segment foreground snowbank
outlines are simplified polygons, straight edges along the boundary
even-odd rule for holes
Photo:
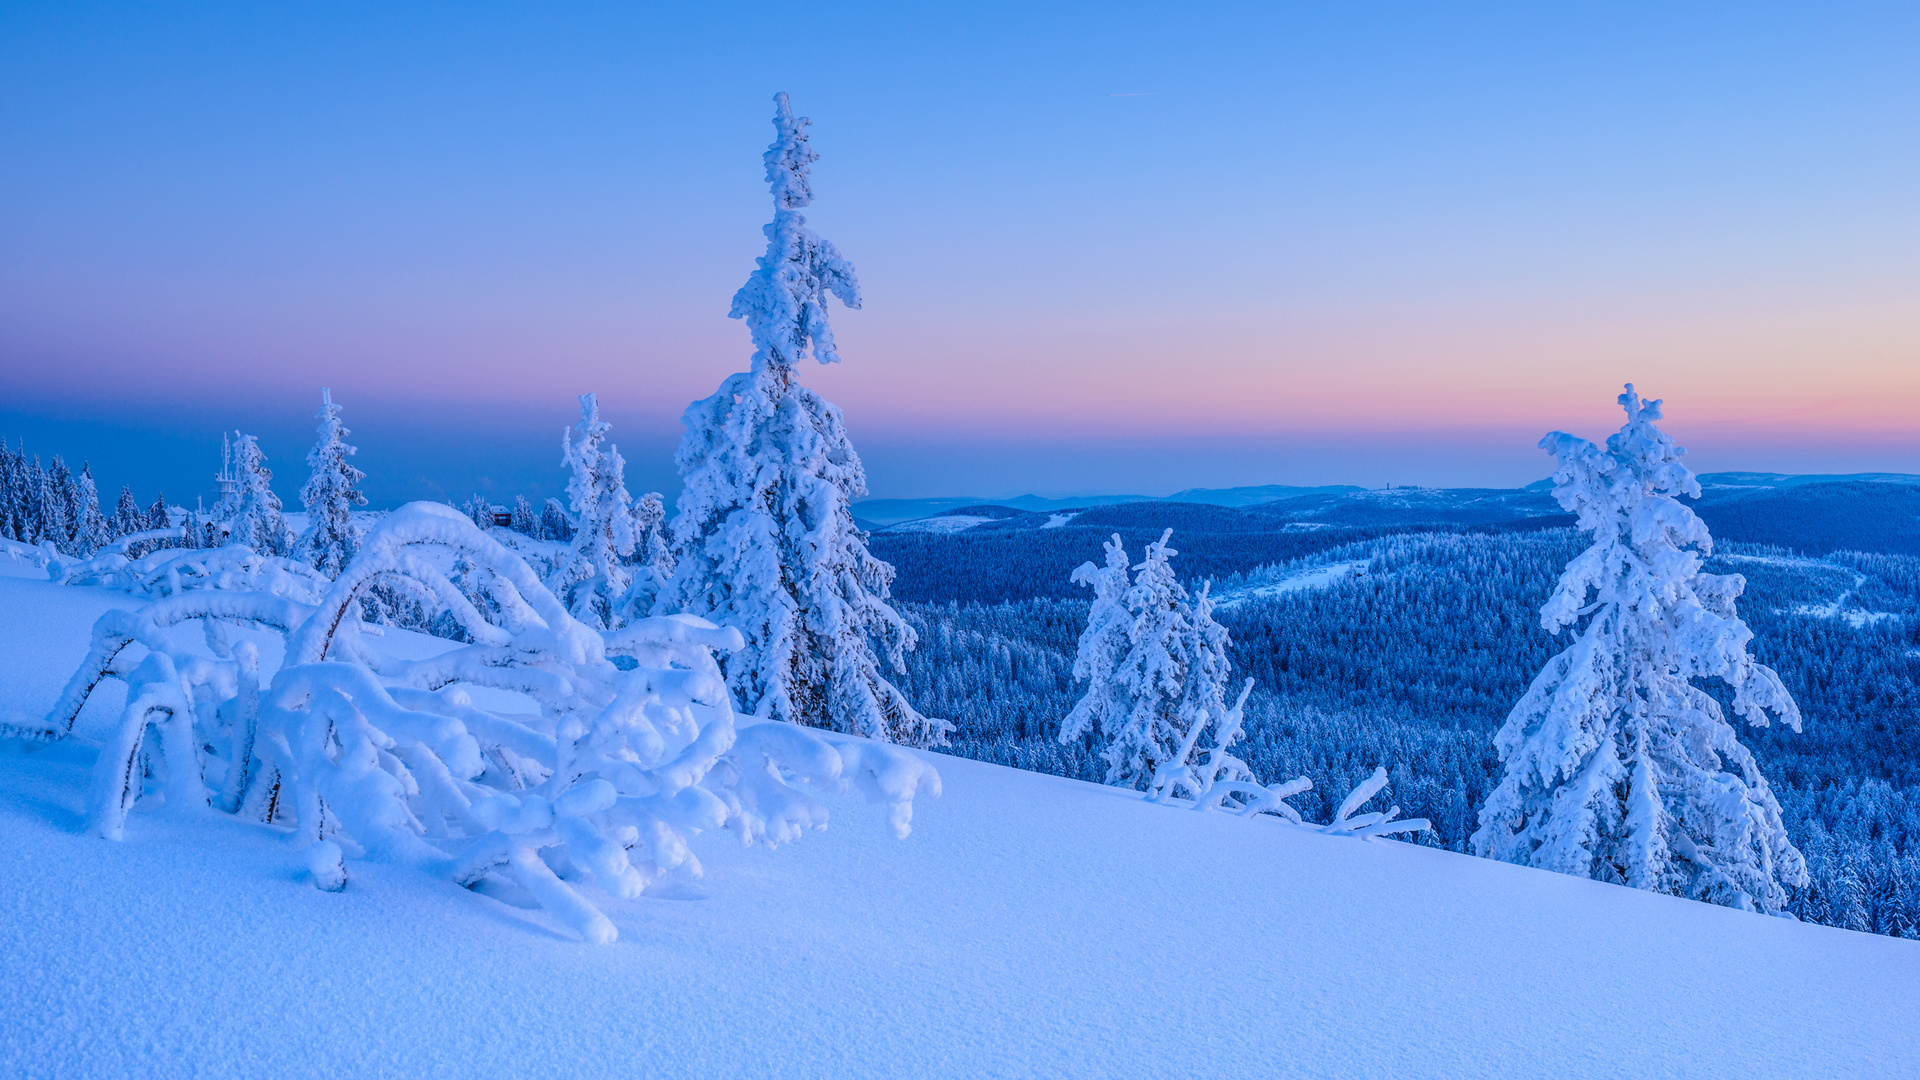
[[[199,822],[136,810],[119,845],[83,835],[93,744],[0,750],[0,1076],[1156,1076],[1894,1076],[1920,1073],[1912,1019],[1920,1002],[1920,944],[1776,920],[1391,842],[1364,843],[1292,828],[1146,805],[1125,792],[938,756],[946,794],[920,808],[905,843],[855,795],[828,799],[833,826],[802,845],[744,852],[722,834],[700,838],[706,896],[602,901],[621,938],[606,949],[579,944],[547,915],[378,864],[361,865],[344,893],[318,893],[281,834],[210,815]],[[43,713],[82,654],[93,617],[129,598],[0,577],[0,708]],[[81,735],[103,731],[113,711],[103,702],[81,716]]]

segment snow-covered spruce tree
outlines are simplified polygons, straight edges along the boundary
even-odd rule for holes
[[[1130,560],[1117,532],[1105,546],[1105,567],[1086,562],[1072,573],[1072,581],[1093,588],[1087,628],[1080,637],[1072,675],[1075,681],[1086,681],[1088,689],[1062,723],[1059,739],[1068,745],[1092,733],[1108,738],[1123,727],[1131,713],[1131,701],[1118,675],[1129,653],[1135,613],[1129,605]]]
[[[1214,619],[1210,582],[1204,584],[1187,613],[1188,626],[1179,652],[1186,665],[1174,714],[1186,729],[1186,738],[1170,760],[1166,776],[1156,776],[1152,784],[1161,798],[1173,797],[1176,781],[1199,796],[1224,783],[1254,782],[1254,773],[1230,750],[1243,736],[1244,705],[1254,683],[1248,677],[1235,695],[1227,649],[1231,639],[1228,630]],[[1211,743],[1202,746],[1201,737],[1210,731]]]
[[[674,560],[669,541],[664,503],[659,492],[647,492],[634,501],[632,509],[632,531],[634,542],[631,557],[631,578],[625,603],[634,617],[644,616],[653,611],[667,594],[674,568]]]
[[[556,499],[550,497],[545,500],[539,522],[538,539],[566,543],[572,540],[575,532],[574,525],[562,504]]]
[[[511,513],[511,523],[510,528],[514,531],[530,537],[538,537],[539,518],[532,506],[524,496],[516,496]]]
[[[1147,786],[1161,768],[1171,762],[1196,722],[1184,688],[1195,658],[1192,651],[1197,639],[1187,595],[1172,570],[1170,558],[1178,553],[1167,546],[1173,530],[1167,529],[1160,541],[1148,545],[1143,562],[1135,567],[1135,578],[1125,600],[1133,618],[1129,633],[1129,651],[1113,675],[1128,707],[1117,728],[1107,732],[1102,754],[1108,765],[1107,784],[1136,788]]]
[[[115,511],[109,523],[109,533],[116,538],[132,533],[145,531],[145,516],[133,494],[130,486],[124,486],[118,498]]]
[[[283,515],[281,501],[270,485],[272,474],[254,436],[237,432],[232,447],[232,473],[234,485],[231,516],[227,520],[227,543],[244,545],[263,555],[285,556],[291,553],[296,538]]]
[[[38,544],[46,540],[46,515],[48,511],[49,491],[46,474],[36,454],[30,461],[25,459],[24,448],[21,469],[21,492],[19,504],[19,540],[31,544]]]
[[[691,404],[682,420],[687,431],[675,458],[685,485],[672,526],[675,564],[672,596],[665,606],[741,629],[747,647],[725,661],[729,684],[745,709],[775,718],[918,746],[942,745],[951,724],[921,715],[881,672],[882,658],[898,673],[915,633],[886,602],[894,570],[871,555],[851,513],[850,501],[867,493],[863,467],[848,439],[839,409],[799,383],[796,368],[809,354],[822,363],[838,362],[825,305],[829,293],[853,309],[861,302],[854,270],[827,241],[809,231],[799,210],[810,203],[808,120],[792,116],[786,95],[779,94],[774,121],[777,137],[763,158],[775,205],[767,252],[733,300],[730,316],[746,320],[755,348],[750,371],[727,377],[713,397]]]
[[[1150,544],[1129,585],[1127,556],[1117,534],[1106,546],[1106,567],[1083,564],[1072,577],[1095,590],[1087,628],[1080,640],[1074,675],[1089,687],[1062,725],[1061,742],[1070,743],[1096,730],[1109,768],[1106,783],[1155,791],[1170,797],[1177,783],[1193,798],[1218,781],[1252,781],[1252,773],[1227,748],[1240,737],[1238,706],[1228,706],[1230,664],[1226,656],[1228,632],[1213,619],[1210,591],[1193,604],[1171,568],[1170,528],[1157,543]],[[1214,744],[1202,747],[1199,739],[1211,728]]]
[[[360,533],[351,518],[353,508],[368,504],[357,486],[366,475],[349,461],[358,450],[345,441],[350,432],[340,421],[341,407],[332,402],[329,389],[323,388],[316,442],[306,458],[312,472],[300,495],[308,517],[308,526],[297,541],[296,556],[330,578],[336,577],[358,552]]]
[[[72,476],[62,458],[56,454],[49,468],[41,470],[36,456],[35,471],[38,475],[38,541],[52,544],[61,551],[69,553],[72,535]]]
[[[0,539],[20,540],[20,506],[23,494],[22,476],[24,461],[17,458],[7,445],[4,439],[0,437]]]
[[[493,502],[485,496],[475,493],[461,509],[477,527],[484,531],[493,527]]]
[[[73,528],[72,553],[83,558],[89,557],[112,538],[109,522],[100,508],[97,485],[90,473],[90,462],[83,462],[83,469],[74,479],[74,490],[72,498]]]
[[[632,499],[624,484],[624,460],[607,437],[611,425],[599,418],[595,393],[580,395],[581,420],[577,439],[571,426],[562,433],[563,464],[572,470],[567,492],[576,524],[572,547],[546,584],[577,619],[599,630],[615,629],[626,622],[625,600],[632,576],[624,561],[634,550]]]
[[[1699,484],[1679,460],[1684,452],[1656,427],[1661,402],[1640,400],[1630,383],[1620,398],[1628,423],[1601,448],[1564,433],[1549,433],[1539,445],[1559,458],[1554,494],[1594,542],[1568,566],[1541,613],[1547,631],[1575,630],[1573,643],[1542,670],[1495,738],[1505,774],[1483,807],[1472,849],[1483,856],[1746,909],[1780,910],[1788,900],[1783,886],[1806,884],[1805,864],[1785,833],[1779,804],[1716,701],[1695,683],[1718,678],[1730,688],[1733,709],[1751,725],[1766,726],[1770,714],[1798,731],[1801,713],[1774,671],[1754,661],[1746,650],[1753,634],[1734,611],[1745,578],[1701,573],[1712,543],[1707,528],[1676,496],[1699,496]]]

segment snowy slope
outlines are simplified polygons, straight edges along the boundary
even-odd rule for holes
[[[30,748],[0,743],[0,1077],[1223,1076],[1920,1076],[1912,1019],[1920,1005],[1920,944],[1756,916],[1401,844],[1325,837],[1268,820],[1246,821],[1148,805],[1115,790],[940,756],[945,795],[917,806],[912,837],[895,842],[881,814],[852,796],[831,800],[833,827],[778,851],[741,850],[724,837],[704,837],[705,899],[597,900],[622,930],[614,946],[582,945],[545,916],[396,869],[356,862],[347,891],[324,895],[302,881],[296,854],[273,830],[137,811],[122,844],[81,835],[90,743]],[[81,654],[93,616],[124,597],[0,576],[0,703],[32,714],[44,710]],[[88,731],[112,719],[103,702],[82,715]]]

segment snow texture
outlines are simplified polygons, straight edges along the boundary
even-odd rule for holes
[[[1713,546],[1705,524],[1675,496],[1699,496],[1699,484],[1679,460],[1684,451],[1656,427],[1662,402],[1640,400],[1630,383],[1620,398],[1628,421],[1603,449],[1561,432],[1547,434],[1540,446],[1560,459],[1553,494],[1594,542],[1567,567],[1540,617],[1548,632],[1575,629],[1573,643],[1542,670],[1494,739],[1506,771],[1483,806],[1473,851],[1493,858],[1736,907],[1778,911],[1788,902],[1783,885],[1806,885],[1803,857],[1786,836],[1778,802],[1717,703],[1696,681],[1721,680],[1730,690],[1734,711],[1756,727],[1777,718],[1798,732],[1801,712],[1773,670],[1754,661],[1747,650],[1753,634],[1734,610],[1746,579],[1700,571]]]

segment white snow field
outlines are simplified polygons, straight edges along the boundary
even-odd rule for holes
[[[883,811],[854,795],[828,798],[833,826],[778,850],[741,849],[728,834],[700,836],[704,897],[593,898],[620,929],[616,944],[585,945],[551,917],[394,866],[353,860],[344,892],[316,891],[285,834],[206,811],[194,818],[137,807],[120,843],[84,835],[85,798],[97,740],[119,705],[116,683],[80,717],[80,738],[50,745],[0,741],[0,1073],[4,1077],[1108,1077],[1916,1077],[1920,1068],[1920,943],[1810,926],[1414,846],[1320,835],[1270,818],[1250,820],[1147,804],[1128,792],[936,755],[945,794],[917,801],[910,838],[895,841]],[[0,710],[41,715],[83,655],[93,618],[129,596],[31,581],[32,567],[1,559]]]

